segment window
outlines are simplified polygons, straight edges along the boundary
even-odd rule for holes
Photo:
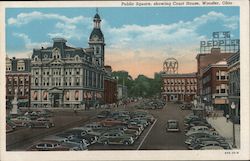
[[[98,47],[96,47],[96,53],[98,54],[100,52],[100,48]]]
[[[220,86],[216,86],[216,93],[220,93]]]
[[[18,79],[16,78],[14,78],[14,85],[17,85]]]
[[[227,73],[225,71],[221,71],[221,80],[227,80]]]
[[[76,86],[79,86],[80,84],[80,79],[78,78],[76,78]]]
[[[79,75],[80,73],[80,69],[76,69],[76,74]]]
[[[226,90],[225,89],[221,89],[221,93],[226,93]]]
[[[35,84],[37,87],[38,83],[38,78],[35,78]]]
[[[75,91],[75,100],[78,100],[79,98],[79,91]]]

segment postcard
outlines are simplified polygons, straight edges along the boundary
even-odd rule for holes
[[[249,1],[223,1],[62,1],[0,2],[1,19],[1,42],[0,46],[1,54],[1,109],[1,161],[42,161],[51,160],[55,161],[106,160],[240,160],[249,159],[249,20]]]

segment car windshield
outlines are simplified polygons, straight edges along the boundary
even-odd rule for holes
[[[175,128],[179,125],[176,125],[179,123],[175,122],[168,122],[168,127],[171,128]]]

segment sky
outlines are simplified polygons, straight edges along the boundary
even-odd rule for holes
[[[200,41],[211,39],[212,33],[216,31],[231,31],[231,38],[239,38],[239,7],[144,7],[138,8],[106,7],[97,9],[102,21],[100,26],[105,38],[105,65],[111,65],[113,71],[122,70],[126,70],[135,79],[139,74],[143,74],[149,77],[153,77],[155,72],[162,72],[163,63],[165,59],[172,57],[176,58],[179,63],[179,73],[185,73],[196,72],[197,63],[195,58],[199,50]],[[31,57],[33,49],[42,47],[52,46],[52,38],[61,37],[67,39],[68,46],[87,48],[89,36],[93,28],[93,17],[96,12],[96,8],[90,8],[85,7],[81,8],[6,8],[6,54],[10,57]]]

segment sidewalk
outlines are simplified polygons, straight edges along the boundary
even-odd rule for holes
[[[214,118],[213,117],[207,118],[208,123],[210,123],[212,127],[214,127],[217,132],[228,141],[228,143],[232,145],[233,143],[233,125],[231,121],[229,121],[227,122],[225,117],[221,116],[220,117]],[[238,150],[240,147],[240,126],[239,124],[235,124],[235,142]]]

